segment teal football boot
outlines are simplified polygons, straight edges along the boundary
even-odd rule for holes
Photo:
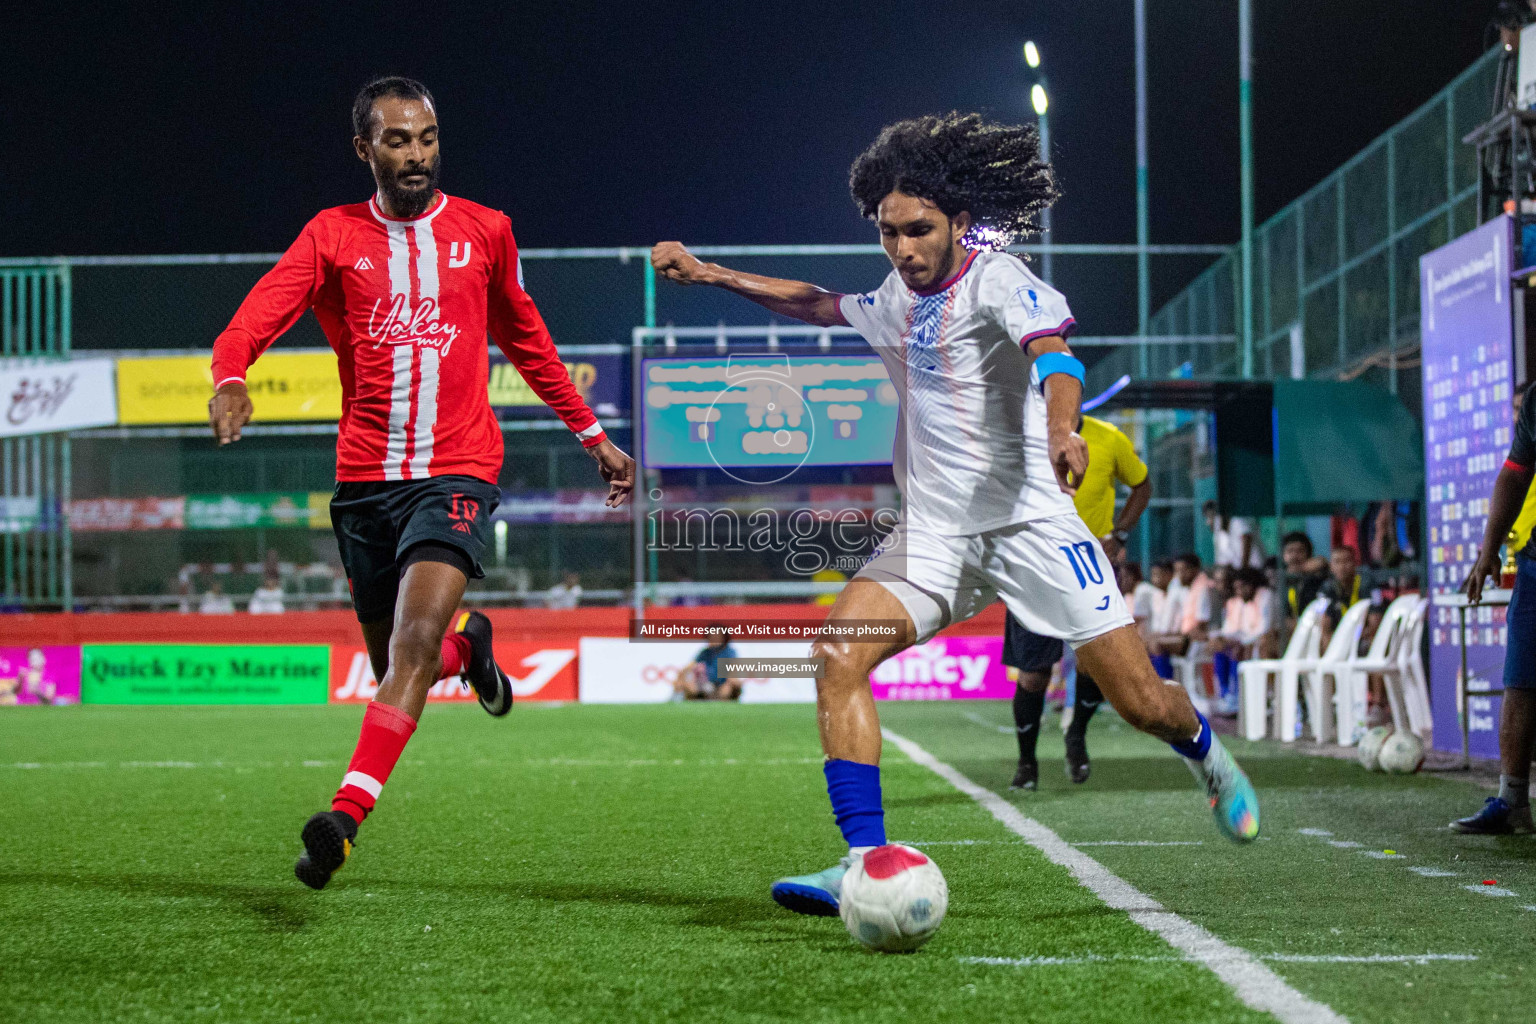
[[[816,873],[779,879],[771,886],[771,896],[780,906],[797,913],[816,916],[838,916],[840,894],[843,877],[853,862],[853,854],[844,856],[838,864]]]
[[[1260,831],[1259,806],[1255,790],[1245,773],[1213,734],[1207,757],[1202,761],[1184,758],[1191,771],[1204,788],[1219,829],[1234,842],[1245,843],[1255,841]]]

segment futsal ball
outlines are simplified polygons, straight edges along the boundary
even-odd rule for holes
[[[1405,730],[1398,730],[1388,737],[1381,747],[1379,758],[1381,768],[1388,773],[1401,774],[1410,774],[1418,771],[1424,762],[1425,752],[1423,742],[1414,734]]]
[[[1381,771],[1380,754],[1384,743],[1394,733],[1393,726],[1376,726],[1365,733],[1357,746],[1357,757],[1361,765],[1368,771]]]
[[[849,868],[843,879],[839,899],[840,915],[850,935],[863,946],[881,952],[911,952],[927,942],[938,929],[947,911],[947,884],[937,865],[923,853],[906,845],[888,844],[869,851]]]

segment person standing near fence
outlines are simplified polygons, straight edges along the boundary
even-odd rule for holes
[[[1507,632],[1500,725],[1500,785],[1498,795],[1486,799],[1482,810],[1451,823],[1452,830],[1467,834],[1526,834],[1534,831],[1529,797],[1530,768],[1536,745],[1536,554],[1527,543],[1516,557],[1518,570],[1506,618]],[[1471,603],[1480,602],[1486,579],[1499,580],[1501,571],[1500,548],[1519,516],[1536,474],[1536,402],[1525,400],[1516,417],[1510,451],[1493,487],[1480,553],[1462,587]]]
[[[1074,508],[1092,533],[1099,539],[1113,566],[1121,562],[1125,544],[1151,499],[1151,485],[1147,466],[1140,460],[1129,438],[1113,424],[1093,417],[1079,416],[1078,431],[1088,446],[1089,466],[1073,497]],[[1063,640],[1034,633],[1009,612],[1005,620],[1003,661],[1016,685],[1012,708],[1020,757],[1009,789],[1036,790],[1039,772],[1036,750],[1046,695],[1053,668],[1066,652]],[[1072,783],[1086,783],[1092,769],[1086,743],[1087,725],[1105,698],[1091,675],[1079,666],[1069,726],[1065,732],[1065,771]],[[1117,518],[1115,513],[1117,483],[1128,485],[1131,493]]]

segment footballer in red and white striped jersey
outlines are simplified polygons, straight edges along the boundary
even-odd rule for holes
[[[462,675],[491,716],[507,715],[513,699],[508,677],[495,662],[491,620],[481,612],[461,610],[468,580],[484,576],[480,562],[497,502],[504,441],[488,399],[488,334],[581,442],[608,488],[607,506],[624,505],[634,487],[635,462],[610,441],[570,380],[541,316],[523,286],[517,247],[505,214],[438,191],[439,129],[432,95],[417,81],[392,75],[366,83],[353,102],[353,150],[370,168],[377,191],[369,201],[322,210],[250,293],[214,344],[209,424],[221,446],[237,441],[255,413],[244,382],[248,367],[310,308],[338,356],[343,398],[331,518],[357,617],[380,688],[365,712],[355,752],[328,811],[317,812],[304,824],[295,876],[310,888],[323,889],[343,863],[418,722],[431,685]]]
[[[488,332],[536,392],[589,447],[604,440],[602,428],[570,380],[537,308],[523,287],[518,252],[508,218],[501,212],[439,192],[427,211],[410,220],[386,216],[377,199],[324,210],[312,219],[272,270],[256,284],[214,346],[213,375],[217,385],[240,379],[265,349],[312,307],[338,358],[344,400],[337,451],[338,481],[409,480],[462,473],[495,484],[503,458],[502,434],[488,400]]]

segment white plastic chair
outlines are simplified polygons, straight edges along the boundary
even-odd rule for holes
[[[1418,661],[1418,650],[1422,637],[1428,602],[1418,594],[1407,594],[1396,599],[1388,608],[1369,652],[1352,666],[1348,687],[1340,692],[1341,734],[1345,723],[1352,723],[1356,732],[1363,732],[1368,676],[1374,674],[1383,676],[1394,728],[1413,732],[1426,740],[1431,721],[1427,705],[1427,691],[1421,690],[1413,670],[1413,663]]]
[[[1421,597],[1420,604],[1408,637],[1400,650],[1400,658],[1404,671],[1401,677],[1409,711],[1411,727],[1425,741],[1426,747],[1431,745],[1433,729],[1433,715],[1429,692],[1427,671],[1422,654],[1424,634],[1426,630],[1431,603],[1428,597]]]
[[[1419,599],[1417,594],[1407,594],[1394,599],[1384,612],[1382,620],[1367,652],[1351,661],[1348,670],[1336,675],[1335,694],[1337,741],[1342,745],[1354,745],[1367,729],[1368,678],[1370,674],[1395,675],[1399,670],[1399,651]],[[1406,714],[1401,707],[1401,701],[1388,690],[1395,727],[1406,727]]]
[[[1268,717],[1270,679],[1275,679],[1274,728],[1276,737],[1283,742],[1294,742],[1296,731],[1298,682],[1297,667],[1303,660],[1317,660],[1320,652],[1323,617],[1328,605],[1328,598],[1317,598],[1303,610],[1285,650],[1279,659],[1249,659],[1238,664],[1240,697],[1238,729],[1243,738],[1253,740],[1264,739]]]
[[[1295,664],[1299,685],[1305,688],[1307,699],[1307,715],[1313,739],[1321,744],[1334,735],[1334,715],[1328,712],[1333,705],[1332,696],[1336,678],[1357,655],[1358,642],[1370,605],[1368,601],[1359,601],[1346,610],[1326,649],[1317,659],[1302,659]]]
[[[1184,656],[1170,656],[1170,661],[1179,682],[1185,689],[1194,707],[1202,714],[1210,714],[1213,702],[1205,689],[1202,666],[1212,660],[1208,654],[1206,643],[1191,639]]]

